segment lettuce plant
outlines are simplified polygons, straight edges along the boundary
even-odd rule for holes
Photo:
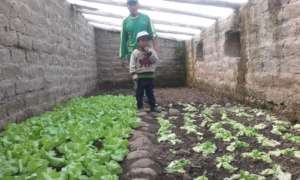
[[[263,161],[267,163],[272,163],[272,160],[269,154],[267,153],[256,150],[253,150],[253,151],[246,153],[242,153],[242,157],[247,157],[251,158],[255,160],[259,160]]]
[[[251,146],[247,143],[242,141],[237,140],[233,142],[225,148],[227,149],[225,150],[232,152],[234,152],[236,149],[248,147]]]
[[[159,116],[158,121],[160,125],[160,129],[158,131],[159,139],[158,137],[158,142],[169,142],[173,145],[174,145],[181,142],[182,141],[178,139],[175,133],[172,132],[172,129],[176,127],[167,120]]]
[[[179,159],[181,160],[175,160],[173,161],[167,166],[166,171],[169,173],[185,173],[185,169],[191,162],[189,160],[183,159]]]
[[[300,136],[297,136],[289,133],[285,133],[287,134],[284,134],[283,139],[285,139],[296,143],[300,144]]]
[[[128,143],[127,138],[130,136],[131,130],[139,125],[139,120],[136,115],[135,99],[133,97],[121,96],[98,96],[89,98],[75,98],[68,102],[55,108],[52,112],[48,112],[36,117],[31,118],[19,124],[10,124],[0,135],[0,179],[103,179],[118,179],[118,175],[123,171],[119,164],[124,158],[128,152]]]
[[[201,151],[204,157],[205,155],[205,157],[209,155],[210,154],[214,154],[217,149],[216,145],[213,143],[209,141],[205,142],[201,144],[196,145],[193,149],[194,151],[200,153]]]
[[[249,173],[251,172],[241,170],[239,174],[235,174],[233,175],[229,178],[225,178],[224,180],[265,180],[266,178],[262,176],[254,174]]]
[[[238,168],[235,167],[230,164],[234,159],[235,158],[231,155],[225,155],[221,157],[217,157],[216,162],[217,160],[217,168],[225,168],[223,169],[227,170],[232,173],[233,172],[237,170]]]
[[[292,177],[291,173],[287,172],[284,172],[281,167],[280,165],[276,164],[270,169],[266,169],[264,170],[259,174],[264,175],[268,175],[266,176],[272,175],[275,179],[282,180],[291,180],[292,178]]]
[[[208,178],[207,177],[203,175],[204,176],[200,176],[194,179],[195,180],[208,180]]]

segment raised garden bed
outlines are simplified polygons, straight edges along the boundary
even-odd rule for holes
[[[164,170],[162,177],[163,180],[188,179],[202,180],[209,179],[215,180],[222,179],[254,179],[278,179],[283,180],[296,179],[300,178],[300,124],[292,124],[277,117],[265,111],[239,105],[234,106],[230,104],[226,106],[216,105],[207,105],[200,103],[174,103],[164,107],[164,112],[156,119],[160,126],[157,136],[160,148],[160,154],[158,160]]]
[[[135,98],[127,96],[99,96],[88,98],[76,98],[50,112],[45,113],[40,116],[29,119],[20,124],[10,124],[6,128],[0,135],[0,179],[8,180],[15,179],[25,180],[58,179],[63,180],[78,179],[82,180],[87,179],[117,180],[122,171],[120,163],[128,153],[128,139],[133,128],[138,126],[138,118],[136,117]]]

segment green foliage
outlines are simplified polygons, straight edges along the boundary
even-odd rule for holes
[[[262,135],[257,135],[256,138],[258,142],[258,143],[262,144],[262,146],[276,147],[277,146],[281,144],[280,142],[267,138]]]
[[[158,142],[169,142],[173,145],[174,145],[181,142],[177,137],[175,133],[172,132],[172,129],[176,127],[167,120],[161,117],[157,118],[157,119],[160,125],[160,128],[158,132],[159,138],[158,137]]]
[[[234,114],[238,117],[244,117],[251,118],[254,116],[252,115],[251,115],[245,112],[245,109],[242,107],[234,107],[229,110],[234,113],[236,113]]]
[[[191,162],[189,160],[183,159],[179,159],[181,160],[175,160],[170,163],[167,167],[166,169],[168,173],[185,173],[185,169]]]
[[[196,135],[200,136],[204,135],[201,132],[200,133],[198,127],[195,123],[194,125],[195,120],[193,119],[192,119],[195,115],[196,114],[192,114],[186,113],[184,116],[184,126],[181,127],[181,129],[183,129],[187,131],[187,134],[191,134],[192,133]]]
[[[298,136],[288,133],[287,133],[282,137],[285,139],[296,143],[300,144],[300,136]]]
[[[242,157],[247,157],[251,158],[255,160],[259,160],[263,161],[267,163],[272,163],[272,160],[269,154],[267,153],[256,150],[253,150],[253,151],[246,153],[242,153]]]
[[[214,154],[217,149],[216,145],[213,143],[209,141],[205,142],[201,144],[196,145],[193,149],[194,151],[199,153],[202,152],[203,156],[208,156],[210,154]]]
[[[182,110],[189,112],[197,112],[198,110],[194,105],[190,104],[184,104],[183,107],[184,105],[184,109]]]
[[[266,169],[264,170],[259,174],[264,175],[273,175],[274,178],[280,180],[290,180],[292,179],[292,175],[288,172],[284,172],[281,167],[281,166],[276,164],[270,169]]]
[[[280,149],[282,150],[278,149],[271,151],[269,151],[268,154],[270,154],[272,156],[278,157],[283,155],[286,156],[296,156],[299,151],[296,150],[296,148],[288,148],[284,149]]]
[[[256,125],[255,124],[254,129],[261,130],[266,128],[268,126],[266,124],[262,123]]]
[[[217,163],[217,168],[225,168],[223,169],[227,170],[232,173],[233,172],[237,170],[238,168],[235,167],[230,164],[234,159],[235,158],[231,155],[225,155],[221,157],[219,157],[216,159]]]
[[[207,180],[209,179],[205,176],[200,176],[194,179],[195,180]]]
[[[300,124],[295,124],[292,128],[292,129],[300,132]]]
[[[205,109],[201,112],[201,116],[205,119],[206,119],[210,120],[214,118],[213,115],[213,108],[212,107],[208,108],[210,107],[205,107]]]
[[[231,134],[231,132],[223,128],[221,123],[215,123],[211,125],[209,129],[211,132],[215,134],[215,138],[220,139],[221,139],[226,142],[228,142],[236,138]]]
[[[242,141],[237,140],[231,143],[231,144],[226,147],[226,151],[227,150],[231,152],[234,152],[236,149],[248,147],[251,146],[247,143]]]
[[[76,98],[63,105],[55,108],[54,111],[45,113],[40,116],[29,119],[23,123],[19,124],[10,124],[0,135],[0,179],[84,179],[117,179],[122,170],[118,162],[123,160],[128,151],[128,138],[132,129],[138,126],[139,120],[136,116],[135,100],[131,97],[119,96],[98,96],[100,97],[82,98]]]
[[[240,171],[240,173],[239,174],[235,174],[233,175],[229,178],[225,178],[225,180],[265,180],[265,177],[254,174],[252,174],[247,171]]]

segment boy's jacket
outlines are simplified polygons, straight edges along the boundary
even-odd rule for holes
[[[133,74],[152,73],[154,73],[156,69],[157,64],[159,59],[156,52],[152,49],[150,49],[150,53],[148,54],[145,52],[139,49],[135,49],[132,54],[131,56],[130,63],[130,73]]]

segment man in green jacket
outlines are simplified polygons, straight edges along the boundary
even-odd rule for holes
[[[137,43],[136,38],[137,34],[142,31],[147,31],[152,41],[153,47],[156,52],[159,52],[157,40],[157,35],[151,20],[147,15],[138,12],[139,7],[138,0],[128,0],[127,3],[130,14],[128,17],[123,20],[121,36],[120,45],[120,51],[119,55],[122,62],[128,66],[131,54],[137,47]]]

